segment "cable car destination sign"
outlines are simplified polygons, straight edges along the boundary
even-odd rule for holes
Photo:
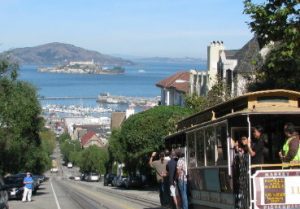
[[[253,177],[254,201],[256,209],[287,209],[300,208],[300,169],[294,170],[290,170],[275,170],[269,171],[271,170],[265,171],[263,170],[257,171]]]

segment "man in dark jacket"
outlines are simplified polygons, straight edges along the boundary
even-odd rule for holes
[[[171,196],[173,200],[174,204],[176,208],[177,209],[179,208],[178,202],[176,197],[178,193],[177,189],[176,178],[177,160],[177,156],[174,150],[171,153],[171,159],[168,163],[167,166],[167,170],[169,175],[170,193]]]

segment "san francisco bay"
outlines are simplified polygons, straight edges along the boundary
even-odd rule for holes
[[[71,97],[84,98],[89,97],[96,98],[101,93],[106,92],[112,95],[120,96],[143,97],[155,97],[160,95],[160,90],[155,85],[157,82],[179,71],[186,71],[192,69],[196,69],[198,70],[205,69],[205,65],[201,64],[187,63],[169,63],[147,62],[139,63],[133,66],[127,66],[125,74],[113,75],[79,74],[73,74],[43,73],[37,72],[37,66],[21,66],[19,74],[19,79],[29,82],[34,85],[37,89],[40,97]],[[46,100],[42,101],[42,105],[51,104],[92,106],[91,107],[97,106],[97,102],[93,99],[74,99],[70,100]]]

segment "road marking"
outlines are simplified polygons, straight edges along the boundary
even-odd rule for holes
[[[58,201],[54,188],[52,184],[52,183],[51,179],[50,182],[53,193],[57,207],[58,209],[62,209],[61,208]]]

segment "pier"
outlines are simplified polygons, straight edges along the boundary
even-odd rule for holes
[[[115,96],[110,95],[106,96],[99,96],[98,95],[97,102],[101,103],[116,104],[131,104],[140,105],[145,106],[143,105],[149,106],[153,106],[157,105],[160,100],[160,97],[137,97],[119,96]]]
[[[140,105],[153,106],[157,105],[160,100],[160,97],[136,97],[118,96],[114,96],[110,95],[106,96],[100,96],[100,95],[97,97],[74,97],[70,96],[60,97],[39,97],[39,100],[94,100],[98,102],[98,103],[117,104],[131,104]]]
[[[76,99],[81,100],[87,100],[85,99],[91,100],[91,99],[95,100],[98,98],[96,97],[72,97],[66,96],[64,97],[40,97],[37,99],[42,100],[68,100],[68,99],[72,100]]]

